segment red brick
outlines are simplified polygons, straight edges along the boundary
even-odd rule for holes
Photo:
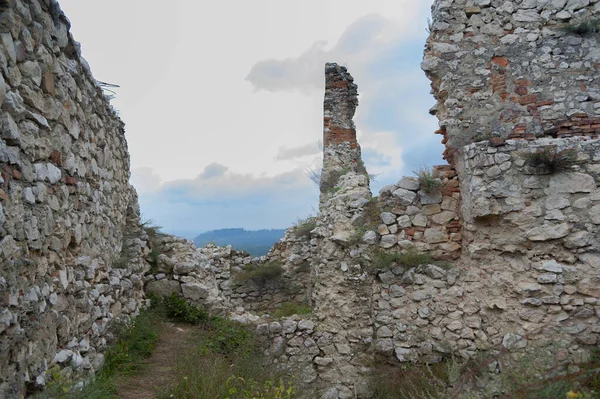
[[[522,79],[516,79],[514,83],[516,86],[527,87],[531,86],[532,82],[530,80]]]
[[[504,68],[508,66],[509,62],[507,58],[506,57],[502,57],[496,56],[492,58],[491,62]]]
[[[528,93],[528,91],[526,87],[521,86],[517,86],[515,89],[515,93],[521,95],[527,95]]]
[[[522,105],[532,104],[536,102],[537,100],[537,95],[535,94],[529,94],[531,95],[524,96],[519,99],[519,103]]]

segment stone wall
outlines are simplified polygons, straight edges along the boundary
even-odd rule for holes
[[[598,18],[600,6],[597,0],[533,0],[515,1],[493,0],[436,0],[432,8],[431,33],[427,43],[422,67],[431,81],[437,104],[429,111],[440,119],[441,133],[446,135],[447,158],[463,145],[491,138],[532,138],[548,135],[556,137],[598,134],[600,130],[600,92],[598,88],[600,56],[598,35],[569,33],[562,29],[566,24],[576,25],[593,17]]]
[[[0,357],[0,397],[17,398],[45,383],[47,368],[54,363],[59,363],[65,373],[97,370],[103,359],[101,352],[111,338],[110,329],[113,320],[136,315],[144,301],[142,277],[148,266],[141,258],[145,250],[144,235],[139,226],[139,212],[136,193],[129,184],[129,161],[123,123],[108,102],[79,52],[79,46],[69,34],[69,23],[54,0],[13,0],[0,11]]]
[[[160,296],[169,296],[174,292],[180,294],[193,304],[205,306],[214,314],[226,315],[250,311],[256,314],[271,314],[281,308],[284,303],[293,302],[306,304],[310,298],[310,245],[305,238],[296,236],[293,227],[287,231],[283,240],[275,245],[267,255],[259,258],[253,258],[245,252],[233,250],[230,246],[221,248],[211,244],[199,249],[191,242],[184,239],[170,236],[161,237],[156,243],[159,253],[155,266],[145,278],[147,292]],[[257,281],[251,278],[238,278],[243,274],[266,265],[273,265],[281,270],[281,275]]]
[[[589,347],[598,343],[600,309],[597,305],[600,298],[600,257],[597,233],[599,224],[600,192],[597,187],[600,156],[600,141],[572,139],[507,140],[504,146],[494,147],[487,142],[472,144],[463,148],[455,158],[462,181],[465,252],[452,268],[446,269],[433,265],[423,265],[410,269],[399,266],[380,275],[373,285],[376,327],[375,349],[379,354],[394,356],[401,362],[421,360],[431,362],[449,354],[471,357],[478,351],[503,348],[507,350],[530,348],[545,348],[554,352],[556,364],[567,359],[586,359]],[[531,166],[529,155],[545,148],[559,151],[571,151],[575,162],[550,175],[548,168]]]
[[[456,172],[450,165],[434,167],[430,177],[434,179],[430,188],[425,190],[417,177],[404,177],[394,185],[389,185],[381,189],[377,205],[380,222],[377,229],[377,233],[380,237],[379,244],[383,249],[407,249],[412,248],[418,252],[429,253],[437,259],[456,259],[460,257],[462,246],[462,224],[460,212],[460,190]],[[374,231],[363,236],[366,243],[374,243],[377,238]]]

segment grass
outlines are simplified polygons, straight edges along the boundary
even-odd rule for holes
[[[141,371],[156,345],[162,330],[162,320],[170,319],[197,325],[196,329],[190,333],[192,349],[181,354],[173,371],[175,380],[171,387],[165,387],[165,393],[159,398],[230,399],[254,398],[275,399],[291,399],[295,397],[295,387],[279,373],[273,371],[263,351],[263,347],[250,327],[219,317],[211,317],[205,309],[192,306],[175,294],[170,297],[160,299],[152,297],[152,308],[143,311],[130,324],[121,326],[118,332],[118,339],[105,351],[105,363],[91,382],[78,392],[68,392],[71,385],[70,375],[63,374],[57,365],[49,368],[47,390],[33,397],[41,399],[51,398],[70,399],[118,399],[118,386]],[[299,304],[292,304],[293,309],[306,310]]]
[[[317,217],[308,217],[298,220],[294,229],[296,236],[301,237],[310,238],[311,232],[316,226],[317,222]]]
[[[575,20],[568,23],[559,27],[559,31],[560,30],[566,33],[582,36],[592,35],[600,32],[600,17],[596,16],[580,20]]]
[[[568,170],[576,163],[577,155],[576,150],[568,149],[560,151],[555,147],[545,147],[543,148],[531,153],[524,154],[524,157],[528,164],[530,166],[545,172],[552,174]]]
[[[305,303],[299,302],[289,301],[291,302],[286,302],[282,303],[280,307],[273,313],[273,317],[278,318],[288,317],[294,315],[294,314],[299,315],[304,315],[312,313],[313,308]]]
[[[194,341],[197,343],[194,348],[183,356],[175,370],[176,376],[175,385],[159,398],[196,399],[218,399],[259,398],[271,399],[282,398],[288,399],[294,397],[294,387],[269,368],[261,346],[254,334],[248,327],[222,318],[214,317],[204,324],[195,333]]]
[[[117,379],[138,372],[143,366],[144,360],[149,357],[158,341],[160,330],[157,313],[152,310],[144,310],[129,325],[123,325],[118,328],[118,338],[105,352],[105,363],[89,384],[80,392],[69,392],[71,381],[64,376],[57,365],[49,368],[47,387],[45,392],[35,398],[50,398],[73,399],[79,398],[94,399],[108,399],[117,398]]]
[[[555,364],[554,357],[549,351],[538,348],[528,353],[513,353],[502,351],[494,355],[482,354],[477,358],[466,361],[453,358],[444,358],[442,362],[430,365],[426,364],[408,364],[404,366],[392,365],[380,361],[375,365],[372,379],[373,399],[444,399],[448,398],[461,399],[489,398],[516,399],[600,399],[600,362],[596,355],[590,361],[578,364],[579,371],[572,373],[559,372],[561,366]]]
[[[412,172],[416,175],[420,185],[420,189],[429,194],[433,194],[438,192],[442,189],[442,184],[441,180],[435,177],[432,171],[429,167],[421,166],[417,170]]]
[[[376,230],[381,221],[380,217],[381,209],[378,197],[372,197],[369,201],[363,208],[363,214],[364,222],[363,227],[367,230]]]
[[[280,282],[283,272],[282,264],[276,261],[272,261],[257,265],[249,265],[243,270],[239,272],[235,275],[234,280],[236,283],[241,285],[247,283],[248,281],[252,281],[259,286],[262,287],[269,283],[276,283]]]
[[[412,364],[402,367],[383,364],[376,365],[374,375],[372,382],[374,390],[374,394],[373,399],[447,399],[447,388],[451,382],[452,376],[460,371],[461,364],[453,359],[448,359],[443,362],[431,365],[423,364],[416,365]]]

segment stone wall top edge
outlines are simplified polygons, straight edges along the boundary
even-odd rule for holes
[[[532,147],[549,146],[553,145],[562,146],[572,146],[577,144],[586,145],[592,145],[596,143],[600,143],[600,139],[594,139],[587,137],[577,136],[579,137],[565,137],[561,138],[545,137],[541,137],[534,140],[529,140],[509,139],[504,141],[502,145],[496,146],[494,145],[488,140],[481,141],[467,144],[460,148],[460,152],[464,152],[473,149],[486,149],[491,147],[500,148],[508,148],[512,149]]]
[[[81,45],[74,37],[71,31],[71,22],[62,9],[58,1],[54,0],[49,1],[49,11],[54,14],[56,19],[66,25],[68,39],[69,43],[67,47],[72,46],[75,50],[72,55],[75,60],[79,65],[84,74],[91,82],[105,105],[106,109],[111,116],[113,118],[124,128],[125,124],[114,107],[110,103],[110,102],[104,94],[104,92],[98,80],[94,77],[89,64],[82,54]]]

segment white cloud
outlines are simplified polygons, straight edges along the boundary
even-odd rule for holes
[[[404,168],[406,154],[413,154],[411,143],[433,133],[428,121],[407,120],[406,134],[401,132],[400,114],[414,119],[415,112],[406,110],[408,105],[420,108],[421,101],[425,113],[432,103],[427,82],[419,70],[420,54],[397,54],[398,46],[411,43],[422,49],[430,0],[307,0],[295,3],[276,0],[235,0],[224,2],[173,0],[167,3],[155,0],[107,0],[101,1],[61,0],[61,5],[71,20],[75,39],[81,41],[83,51],[97,79],[121,85],[113,102],[124,120],[133,171],[131,181],[138,188],[143,211],[157,216],[164,225],[177,226],[211,224],[211,228],[218,228],[220,221],[235,227],[264,223],[263,227],[282,227],[317,202],[318,191],[304,175],[304,169],[319,165],[320,154],[309,149],[322,135],[322,105],[323,65],[325,61],[334,61],[348,65],[359,86],[361,102],[356,119],[363,148],[381,154],[385,161],[373,166],[394,175],[394,169]],[[412,66],[394,67],[397,60],[411,59]],[[261,88],[257,93],[246,77]],[[423,92],[424,101],[411,94]],[[270,197],[283,199],[281,203],[272,202]]]
[[[288,160],[293,160],[299,158],[321,154],[321,150],[318,143],[310,143],[305,145],[296,147],[281,147],[278,152],[275,159],[279,161]]]
[[[344,32],[336,44],[331,49],[327,49],[327,43],[323,41],[317,41],[307,50],[297,57],[281,60],[271,59],[260,61],[253,66],[246,79],[253,84],[255,90],[265,89],[270,91],[299,90],[304,92],[315,89],[321,90],[323,86],[323,71],[325,62],[338,62],[351,67],[350,72],[355,73],[379,58],[399,42],[408,40],[411,36],[407,34],[406,27],[402,27],[397,20],[385,18],[377,14],[369,14],[353,22]]]

